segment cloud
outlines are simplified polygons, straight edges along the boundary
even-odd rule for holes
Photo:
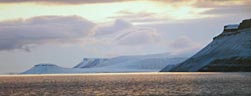
[[[4,21],[0,22],[0,50],[4,50],[23,49],[29,51],[29,45],[38,44],[51,43],[56,42],[58,43],[63,42],[67,42],[76,40],[80,38],[88,36],[91,32],[95,24],[81,17],[75,16],[38,16],[40,17],[35,17],[28,19],[23,19],[8,21]]]
[[[204,11],[198,12],[198,16],[212,17],[216,17],[225,16],[225,17],[231,15],[235,15],[235,16],[240,14],[243,15],[249,15],[250,17],[250,14],[249,14],[251,10],[250,3],[251,5],[251,0],[154,0],[152,1],[157,2],[161,4],[168,5],[178,8],[186,6],[188,6],[193,9],[195,10],[195,9],[199,10],[200,9]],[[198,18],[197,16],[195,19]]]
[[[135,46],[136,45],[140,45],[153,44],[159,42],[160,39],[161,41],[161,38],[160,33],[156,32],[154,29],[150,28],[131,28],[133,29],[126,30],[123,34],[116,38],[116,43],[122,45],[128,45],[132,46],[131,45]]]
[[[181,36],[169,44],[170,47],[176,49],[183,49],[192,47],[197,44],[195,43],[189,38],[185,36]]]
[[[121,45],[125,45],[129,46],[134,45],[138,45],[153,44],[157,42],[161,39],[161,36],[159,32],[158,32],[154,29],[150,27],[142,27],[136,26],[122,19],[117,19],[113,24],[104,26],[100,26],[96,28],[95,33],[96,39],[98,39],[102,38],[102,42],[103,41],[107,40],[114,44]]]
[[[179,37],[173,41],[169,43],[168,47],[172,50],[171,54],[173,55],[177,55],[181,56],[190,55],[194,53],[196,52],[194,51],[198,51],[198,49],[202,48],[202,46],[196,42],[190,39],[189,37],[185,36],[181,36]]]
[[[98,26],[95,31],[95,36],[105,35],[108,34],[112,34],[119,31],[124,30],[126,30],[131,28],[134,26],[132,24],[122,19],[118,19],[111,25],[105,25],[107,26],[104,25]]]
[[[197,0],[193,5],[194,7],[201,8],[209,8],[212,10],[207,10],[207,11],[200,13],[203,14],[209,14],[221,16],[230,15],[242,14],[245,15],[249,14],[251,10],[250,3],[251,5],[251,0]]]
[[[153,1],[148,1],[157,6],[163,7],[164,8],[157,10],[159,11],[143,10],[137,11],[127,10],[123,10],[119,11],[113,16],[107,17],[110,19],[123,19],[131,22],[134,24],[145,24],[162,23],[171,22],[171,23],[179,21],[187,20],[191,20],[203,18],[203,19],[213,17],[219,17],[224,16],[235,15],[235,16],[239,14],[244,15],[248,15],[250,16],[251,7],[250,6],[251,0],[188,0],[151,0]]]
[[[143,23],[154,22],[161,21],[164,19],[156,16],[159,14],[152,12],[143,12],[145,11],[139,12],[132,12],[125,10],[121,10],[123,11],[118,11],[116,14],[118,15],[109,17],[107,18],[116,19],[121,19],[129,21],[133,23]]]
[[[222,8],[232,6],[232,7],[235,6],[241,6],[239,5],[244,6],[249,6],[251,2],[251,0],[195,0],[195,2],[193,2],[193,6],[203,8]]]
[[[0,51],[13,50],[18,49],[22,49],[30,52],[30,48],[37,45],[52,44],[58,44],[62,45],[69,44],[77,44],[83,46],[83,47],[88,46],[138,46],[150,44],[157,44],[161,39],[161,34],[154,29],[150,27],[142,27],[136,26],[122,19],[115,20],[113,24],[104,24],[98,25],[91,22],[81,17],[75,16],[40,16],[27,19],[21,19],[8,21],[4,21],[0,22]]]
[[[65,4],[69,5],[82,4],[87,4],[102,3],[109,3],[116,2],[131,1],[129,0],[0,0],[0,3],[22,3],[29,2],[43,4],[47,4],[60,5]]]
[[[228,6],[219,8],[215,8],[204,12],[200,14],[210,14],[223,16],[230,15],[238,15],[242,14],[243,15],[247,15],[251,16],[249,12],[251,11],[251,6],[244,6],[241,5],[237,6],[233,6],[235,7],[231,6]]]
[[[159,2],[163,4],[166,4],[178,7],[184,5],[191,5],[195,7],[202,8],[212,8],[221,7],[232,6],[236,6],[240,5],[249,6],[251,1],[251,0],[151,0],[154,2]]]
[[[203,0],[201,1],[197,0],[199,1],[195,1],[197,2],[193,4],[194,7],[201,8],[209,8],[211,9],[201,13],[201,14],[205,14],[217,16],[223,16],[227,17],[225,16],[242,15],[247,15],[251,16],[250,14],[249,14],[251,10],[250,3],[251,5],[251,0],[207,0],[203,1]]]

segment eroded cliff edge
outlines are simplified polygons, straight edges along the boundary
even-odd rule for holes
[[[190,58],[179,64],[177,66],[170,70],[170,71],[175,72],[196,72],[200,71],[211,72],[237,72],[241,71],[250,72],[251,70],[251,19],[245,19],[247,20],[243,20],[240,24],[233,24],[224,26],[224,28],[223,32],[219,35],[213,38],[213,41],[200,51]],[[167,72],[166,68],[165,68],[160,71],[163,72]]]

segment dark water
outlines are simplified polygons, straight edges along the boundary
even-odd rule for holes
[[[0,96],[94,96],[98,95],[103,96],[110,96],[139,95],[143,96],[147,95],[154,96],[177,96],[240,96],[251,96],[251,73],[135,73],[133,74],[98,74],[90,75],[86,74],[82,75],[37,75],[15,76],[0,76]]]

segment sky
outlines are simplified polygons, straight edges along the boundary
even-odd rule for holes
[[[21,72],[26,70],[37,64],[46,63],[56,64],[63,67],[72,67],[81,62],[83,58],[110,58],[118,56],[154,54],[164,53],[170,55],[170,57],[188,57],[194,54],[211,42],[213,37],[219,35],[223,30],[223,26],[229,24],[239,24],[242,20],[251,18],[251,0],[0,0],[0,73],[12,73]]]

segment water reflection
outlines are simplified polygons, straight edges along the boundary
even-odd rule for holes
[[[185,73],[181,72],[177,73],[173,73],[111,73],[87,74],[63,74],[57,75],[53,74],[49,75],[21,75],[17,76],[15,75],[9,76],[5,75],[0,76],[0,96],[9,95],[59,95],[67,95],[65,96],[73,95],[77,96],[79,95],[83,95],[87,96],[92,95],[148,95],[208,95],[212,96],[213,95],[249,95],[251,94],[251,73],[196,73]]]

